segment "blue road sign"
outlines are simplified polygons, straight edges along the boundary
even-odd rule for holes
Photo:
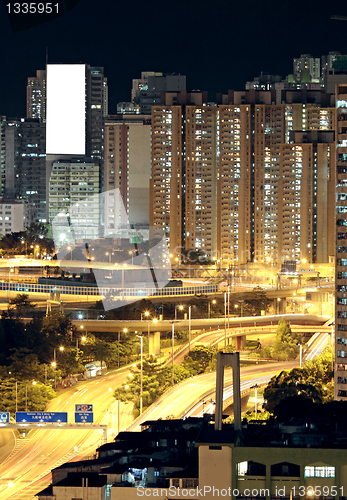
[[[10,419],[10,413],[8,412],[0,412],[0,423],[9,423]]]
[[[80,412],[76,412],[75,415],[75,423],[93,423],[93,413],[88,412],[84,413]]]
[[[16,423],[67,423],[68,419],[68,412],[16,412]]]
[[[81,412],[85,413],[86,412],[93,412],[93,405],[91,404],[76,404],[75,407],[75,412]]]

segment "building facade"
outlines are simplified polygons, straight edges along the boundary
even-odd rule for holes
[[[347,83],[344,85],[337,85],[336,98],[336,161],[337,169],[336,173],[337,177],[336,186],[336,251],[335,274],[335,363],[335,399],[347,400],[347,307],[347,248],[346,244],[347,236]]]
[[[170,244],[170,251],[174,259],[179,259],[180,250],[200,249],[213,259],[230,266],[252,261],[279,264],[287,257],[304,258],[312,262],[328,262],[334,254],[332,228],[327,222],[333,214],[334,168],[334,134],[323,136],[323,131],[334,131],[335,109],[329,106],[330,99],[321,100],[321,93],[313,94],[316,102],[305,92],[289,92],[288,103],[276,104],[276,93],[272,91],[251,91],[230,93],[219,105],[174,104],[152,107],[151,172],[151,199],[150,203],[151,225],[164,228]],[[292,187],[292,175],[297,177],[294,206],[289,208],[303,219],[301,240],[297,238],[300,224],[286,221],[289,216],[287,201],[289,191],[283,197],[283,190]],[[305,203],[309,198],[303,196],[307,187],[314,198],[306,218],[300,210],[300,195]],[[299,140],[310,145],[293,146]],[[294,132],[306,132],[300,139]],[[306,221],[310,230],[304,234]],[[320,136],[313,136],[313,131],[319,131]],[[303,180],[307,175],[312,185]],[[298,148],[306,151],[303,157]],[[172,94],[165,94],[167,101]]]
[[[151,116],[135,115],[130,116],[124,115],[110,115],[105,121],[105,152],[104,171],[105,203],[105,234],[111,233],[118,228],[124,228],[130,225],[134,227],[144,226],[149,227],[149,188],[150,166],[150,144]],[[115,190],[119,190],[120,199]]]
[[[46,70],[36,70],[36,77],[28,77],[27,83],[26,94],[26,118],[38,118],[45,122],[46,120]]]
[[[55,225],[55,235],[59,232],[62,236],[62,240],[66,242],[73,242],[77,239],[95,239],[99,237],[100,227],[99,176],[99,163],[91,160],[87,161],[78,158],[69,160],[57,160],[53,162],[51,175],[49,182],[49,220]]]

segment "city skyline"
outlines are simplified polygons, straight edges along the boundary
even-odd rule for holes
[[[132,78],[138,77],[141,71],[161,71],[165,73],[179,73],[187,75],[187,88],[209,91],[209,100],[214,100],[213,92],[224,92],[231,88],[238,89],[243,88],[246,81],[251,80],[262,72],[284,76],[292,72],[292,59],[304,53],[310,53],[317,58],[334,50],[346,54],[347,48],[344,42],[345,22],[330,19],[331,15],[345,15],[345,8],[341,2],[333,2],[319,10],[313,2],[291,3],[291,10],[279,9],[273,1],[258,5],[254,0],[247,3],[247,10],[242,2],[206,1],[176,2],[172,10],[156,1],[145,4],[134,1],[131,9],[126,5],[121,6],[108,2],[98,6],[92,0],[81,0],[75,8],[54,21],[16,33],[12,33],[4,5],[0,25],[8,49],[3,51],[1,59],[4,77],[0,81],[0,93],[7,98],[1,102],[1,114],[9,116],[25,116],[25,86],[27,77],[40,68],[44,68],[48,53],[48,62],[83,63],[104,67],[111,88],[109,111],[115,113],[117,102],[130,100],[129,89]]]

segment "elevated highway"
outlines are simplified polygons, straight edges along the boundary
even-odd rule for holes
[[[321,325],[331,318],[328,316],[320,316],[301,314],[286,314],[282,315],[277,315],[250,317],[231,317],[227,318],[223,317],[207,319],[202,318],[189,320],[164,320],[155,322],[150,322],[150,329],[161,332],[171,331],[173,322],[176,330],[188,330],[190,325],[191,330],[199,330],[222,329],[227,328],[247,330],[247,332],[254,331],[256,335],[260,328],[268,327],[268,330],[273,333],[273,328],[276,328],[279,320],[285,318],[293,325],[300,325],[304,328],[310,327],[311,332],[313,327],[319,327],[319,331],[323,331]],[[109,332],[110,331],[123,331],[124,327],[129,331],[133,331],[148,332],[148,320],[95,320],[73,320],[73,322],[79,329],[82,325],[85,331]],[[331,332],[331,327],[327,327],[327,331]]]

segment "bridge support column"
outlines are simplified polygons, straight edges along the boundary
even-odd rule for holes
[[[156,332],[150,332],[149,339],[149,355],[155,354],[153,355],[157,356],[160,356],[160,332],[158,331]]]
[[[282,314],[286,314],[286,298],[275,298],[274,301],[274,314],[277,315]]]
[[[241,335],[236,337],[237,341],[237,344],[236,349],[239,350],[244,349],[246,346],[246,335]]]

